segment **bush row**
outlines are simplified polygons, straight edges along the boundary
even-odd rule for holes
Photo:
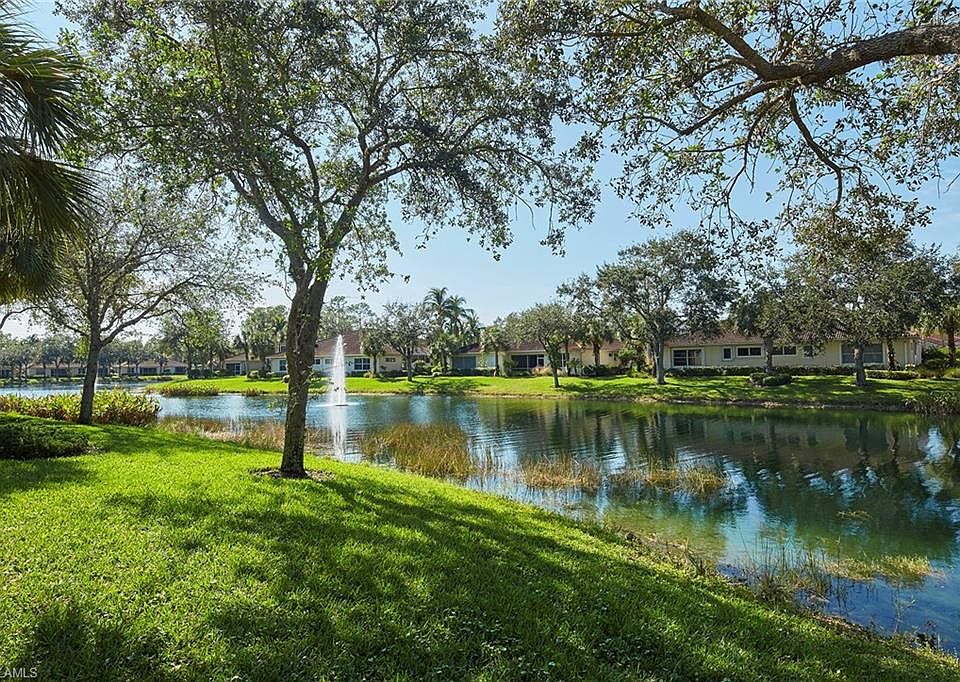
[[[160,406],[154,398],[140,394],[133,394],[125,391],[116,390],[97,393],[94,398],[93,419],[96,423],[135,426],[145,426],[156,422]],[[81,396],[77,394],[68,394],[33,397],[12,394],[0,395],[0,412],[12,412],[24,415],[64,421],[76,421],[79,417]]]
[[[668,375],[676,377],[750,376],[758,372],[763,368],[753,367],[726,367],[704,366],[702,367],[682,367],[672,368],[667,371]],[[793,376],[854,376],[855,368],[851,366],[803,366],[789,367],[777,366],[774,371],[778,374],[787,374]],[[916,370],[886,370],[880,365],[867,365],[867,375],[877,378],[907,379],[918,378],[921,374]]]
[[[200,382],[194,383],[176,382],[153,387],[149,388],[149,391],[167,397],[185,397],[214,396],[219,395],[219,390],[215,384]]]
[[[0,418],[0,459],[13,459],[24,460],[28,459],[71,456],[82,454],[89,449],[88,434],[78,427],[70,425],[44,422],[33,418],[2,414]]]

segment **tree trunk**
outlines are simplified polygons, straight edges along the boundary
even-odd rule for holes
[[[555,389],[560,387],[558,371],[558,367],[555,364],[551,363],[552,365],[551,370],[552,368],[553,383]]]
[[[601,346],[598,344],[593,344],[594,366],[594,370],[595,376],[599,370],[600,364],[600,352]]]
[[[408,382],[413,382],[413,364],[412,355],[405,356],[405,360],[407,379]]]
[[[304,465],[305,433],[307,403],[321,312],[327,283],[321,279],[309,284],[298,283],[292,302],[288,318],[286,351],[288,382],[288,396],[285,425],[284,447],[280,470],[282,477],[298,478],[306,476]]]
[[[897,370],[897,364],[896,351],[894,345],[893,339],[888,338],[886,341],[887,349],[887,364],[889,370]]]
[[[947,332],[947,336],[949,355],[949,362],[950,366],[954,366],[956,363],[956,330],[951,327]]]
[[[88,349],[78,422],[81,424],[91,424],[93,416],[93,406],[95,391],[95,387],[99,369],[99,358],[101,350],[101,345],[98,340],[95,341],[91,339],[88,345]]]
[[[763,341],[764,345],[765,361],[765,372],[768,374],[775,374],[774,361],[774,343],[772,338],[765,338]]]
[[[664,355],[664,342],[660,340],[657,340],[654,346],[656,377],[656,382],[659,386],[665,384],[665,371],[663,355]]]
[[[495,376],[501,376],[501,373],[499,359],[499,351],[495,349],[494,353],[495,363]]]
[[[853,348],[855,365],[855,382],[858,387],[866,387],[866,379],[863,356],[863,344],[854,344]]]
[[[372,355],[373,364],[372,362],[373,375],[376,376],[378,372],[378,356],[374,355],[373,357]]]

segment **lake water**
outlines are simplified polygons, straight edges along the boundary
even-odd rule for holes
[[[735,574],[738,566],[755,566],[774,556],[816,554],[824,560],[896,565],[904,557],[922,557],[930,562],[927,577],[908,579],[888,569],[888,577],[865,582],[840,581],[822,609],[886,631],[922,632],[939,637],[944,649],[957,653],[960,642],[960,422],[914,415],[843,411],[748,409],[660,406],[564,400],[526,400],[440,396],[351,396],[348,408],[328,408],[319,399],[310,403],[309,421],[339,443],[337,455],[348,460],[359,460],[358,438],[368,430],[400,422],[457,424],[470,436],[477,451],[489,452],[499,461],[501,474],[466,481],[467,485],[488,490],[586,520],[595,520],[689,545],[693,552],[710,557]],[[280,398],[225,395],[207,398],[161,399],[162,416],[189,416],[218,419],[283,420],[284,405]],[[605,474],[598,490],[530,490],[512,473],[541,458],[568,457],[595,465]],[[677,465],[707,467],[727,479],[722,489],[705,495],[641,485],[614,485],[605,477],[622,472]]]

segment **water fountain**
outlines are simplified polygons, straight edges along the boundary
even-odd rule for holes
[[[347,406],[347,401],[345,367],[343,339],[342,335],[337,336],[332,368],[329,373],[330,385],[328,395],[328,404],[335,406]]]

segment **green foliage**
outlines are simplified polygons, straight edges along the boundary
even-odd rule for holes
[[[92,218],[97,200],[93,181],[88,173],[63,161],[66,148],[76,138],[86,133],[82,103],[77,96],[83,74],[80,58],[68,49],[41,46],[35,34],[23,25],[17,13],[19,3],[5,3],[0,11],[0,182],[0,304],[19,297],[49,293],[58,282],[62,272],[58,268],[59,258],[67,252],[67,243],[78,236],[84,224]]]
[[[74,426],[46,422],[35,419],[0,414],[0,459],[28,459],[71,456],[82,454],[89,449],[89,439],[86,432]]]
[[[833,2],[818,4],[812,20],[797,22],[797,12],[809,5],[793,0],[760,2],[566,2],[559,0],[501,3],[500,12],[506,35],[502,48],[529,71],[529,79],[563,96],[569,107],[566,118],[586,127],[580,151],[596,159],[606,148],[622,157],[622,174],[612,182],[621,195],[637,202],[633,216],[641,226],[658,229],[684,210],[701,217],[703,226],[714,239],[727,237],[747,256],[776,243],[785,227],[803,225],[817,207],[832,203],[854,187],[876,193],[913,192],[944,173],[960,150],[960,118],[955,107],[960,76],[955,68],[959,17],[955,2]],[[751,213],[747,197],[761,182],[768,198],[764,208]]]
[[[774,374],[767,374],[763,373],[760,375],[751,375],[751,383],[765,387],[783,386],[792,382],[793,377],[789,374],[784,373]]]
[[[899,380],[911,380],[920,378],[920,372],[913,370],[887,370],[871,369],[865,371],[868,378]]]
[[[914,411],[927,414],[947,415],[960,414],[960,392],[948,391],[933,391],[926,393],[910,397],[906,404]]]
[[[526,341],[535,341],[542,346],[549,362],[549,371],[553,374],[555,386],[559,386],[558,374],[563,365],[563,354],[575,335],[574,320],[568,307],[562,303],[553,302],[544,304],[539,304],[518,313],[512,314],[507,318],[507,325],[514,345]]]
[[[149,391],[157,393],[166,397],[191,397],[214,396],[219,395],[219,389],[215,383],[204,381],[188,381],[186,382],[173,382],[159,386],[151,387]]]
[[[94,398],[93,409],[94,420],[98,423],[134,426],[146,426],[156,422],[160,407],[156,400],[147,396],[118,390],[97,393]],[[11,412],[29,416],[65,421],[75,422],[79,419],[81,396],[77,394],[64,394],[33,397],[14,394],[2,394],[0,398],[0,412]]]
[[[708,239],[691,231],[681,231],[669,237],[652,240],[621,250],[615,263],[605,264],[598,269],[596,286],[604,298],[604,306],[616,312],[612,315],[620,328],[621,338],[638,341],[654,351],[658,381],[662,382],[664,374],[662,352],[664,343],[670,338],[683,333],[711,334],[719,331],[720,317],[734,293],[733,282],[722,272],[720,255]]]

